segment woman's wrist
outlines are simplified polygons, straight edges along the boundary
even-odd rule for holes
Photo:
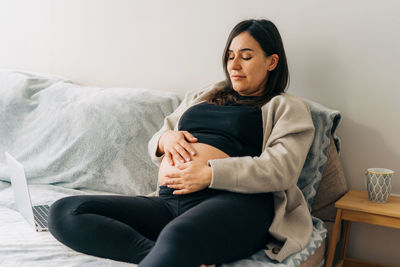
[[[210,165],[208,163],[207,165],[207,169],[206,169],[208,173],[207,177],[208,177],[207,183],[206,184],[208,188],[211,186],[212,180],[212,169]]]

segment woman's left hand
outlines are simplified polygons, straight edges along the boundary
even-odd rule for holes
[[[186,194],[198,191],[203,189],[207,187],[211,184],[212,172],[211,168],[206,162],[196,161],[190,161],[185,163],[175,165],[180,170],[173,172],[169,172],[164,175],[168,179],[161,185],[166,185],[170,188],[175,189],[178,189],[173,192],[174,195],[179,195]]]

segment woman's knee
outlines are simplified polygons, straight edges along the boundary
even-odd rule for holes
[[[68,197],[62,198],[55,202],[51,205],[48,219],[48,228],[51,233],[59,240],[60,236],[65,234],[65,232],[72,231],[74,226],[74,216],[75,218],[77,208],[85,201],[84,196],[72,196]]]
[[[178,249],[188,248],[194,244],[198,243],[198,236],[202,234],[200,230],[196,229],[195,222],[186,222],[176,221],[178,222],[173,222],[167,225],[161,232],[157,240],[157,243],[163,243],[168,244],[172,248],[174,247]]]

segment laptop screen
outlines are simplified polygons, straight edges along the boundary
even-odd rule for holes
[[[31,201],[28,187],[24,169],[21,163],[20,163],[12,156],[6,151],[5,154],[8,166],[8,171],[14,193],[15,202],[17,207],[19,211],[32,226],[35,227],[34,218],[33,214]]]

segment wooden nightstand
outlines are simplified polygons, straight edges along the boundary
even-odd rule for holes
[[[346,253],[350,230],[351,222],[359,222],[400,229],[400,197],[391,195],[386,203],[375,203],[369,200],[367,191],[363,191],[351,190],[335,203],[337,210],[336,218],[331,239],[326,263],[326,267],[331,267],[333,263],[333,259],[342,221],[344,221],[344,239],[342,245],[341,252],[342,258],[336,266],[355,267],[369,267],[388,266],[384,265],[376,264],[365,261],[347,258]]]

